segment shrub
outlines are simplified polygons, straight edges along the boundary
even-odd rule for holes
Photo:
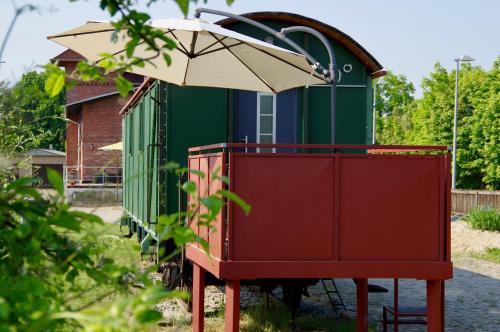
[[[496,209],[492,207],[481,207],[479,208],[475,208],[470,211],[467,219],[470,225],[473,229],[493,231],[500,231],[500,212]]]

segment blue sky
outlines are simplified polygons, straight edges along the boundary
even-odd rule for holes
[[[453,59],[463,54],[469,54],[478,60],[474,63],[489,69],[494,61],[500,54],[500,0],[478,0],[474,1],[454,0],[415,0],[411,1],[397,0],[254,0],[236,0],[231,7],[227,7],[224,0],[208,0],[207,5],[200,1],[198,5],[240,13],[259,11],[284,11],[296,13],[314,18],[336,27],[349,35],[362,45],[381,62],[385,68],[407,76],[415,85],[420,96],[420,80],[430,72],[437,61],[450,70],[454,66]],[[48,35],[67,30],[83,23],[88,20],[105,20],[110,18],[99,9],[97,0],[81,0],[73,4],[66,0],[50,0],[42,1],[33,0],[29,1],[46,8],[53,6],[57,11],[40,13],[29,13],[20,17],[5,51],[4,58],[5,63],[0,65],[0,80],[16,81],[23,72],[46,62],[64,49],[44,38]],[[159,0],[148,12],[155,18],[180,17],[181,13],[172,0]],[[0,40],[2,40],[13,12],[10,0],[0,0]],[[216,21],[217,17],[203,16],[210,21]],[[19,5],[28,1],[16,0]],[[193,4],[191,10],[197,7]]]

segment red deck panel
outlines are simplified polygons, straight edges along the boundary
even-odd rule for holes
[[[252,212],[247,216],[237,207],[232,209],[232,240],[230,248],[233,260],[266,260],[270,261],[287,260],[332,260],[333,250],[333,159],[326,156],[317,155],[253,154],[235,154],[232,163],[232,170],[235,175],[230,189],[235,192],[252,206]]]
[[[204,197],[209,193],[209,189],[208,184],[210,179],[208,158],[200,158],[199,163],[200,161],[200,166],[199,170],[205,174],[204,178],[200,179],[198,190],[200,197]],[[198,235],[208,241],[210,241],[208,228],[207,226],[199,225],[198,228]],[[207,207],[201,205],[199,210],[200,215],[206,214],[208,211]]]
[[[189,173],[189,180],[194,182],[197,187],[197,195],[202,198],[216,193],[218,190],[223,188],[223,181],[212,178],[214,174],[220,176],[225,175],[223,166],[225,162],[224,154],[220,153],[200,156],[193,156],[189,158],[188,165],[190,169],[202,171],[204,175],[203,178],[193,173]],[[211,225],[215,228],[210,230],[207,226],[199,225],[197,217],[190,222],[190,227],[195,230],[196,234],[206,240],[209,244],[209,249],[210,255],[219,258],[223,257],[223,252],[225,236],[225,230],[223,224],[225,217],[225,209]],[[207,208],[203,204],[200,208],[200,214],[207,213]],[[188,197],[190,204],[194,202],[194,197]],[[196,247],[200,248],[200,244],[194,244]]]
[[[210,230],[209,235],[209,243],[210,253],[212,256],[221,258],[223,257],[223,253],[225,234],[225,230],[223,226],[223,222],[225,219],[225,210],[223,209],[222,213],[219,214],[216,221],[213,223],[214,229]],[[219,189],[223,189],[223,182],[220,180],[214,180],[212,176],[214,174],[218,176],[226,175],[222,173],[224,170],[224,156],[221,152],[220,154],[208,157],[209,163],[208,168],[209,174],[206,174],[206,179],[210,185],[209,193],[210,195],[215,194]]]
[[[197,157],[190,157],[188,161],[188,165],[189,169],[195,170],[199,170],[200,168],[200,158],[196,156]],[[199,190],[200,186],[200,180],[201,180],[199,176],[193,173],[189,173],[188,175],[188,179],[196,184],[197,189],[197,193],[199,196],[200,192]],[[189,226],[190,226],[198,236],[199,233],[198,222],[198,218],[196,215],[190,222]],[[189,197],[188,200],[189,204],[191,204],[192,197]],[[194,246],[199,247],[198,243],[193,243]]]
[[[377,156],[369,157],[365,156],[342,156],[340,164],[341,177],[339,198],[340,208],[339,214],[340,260],[355,261],[438,261],[442,250],[440,246],[440,218],[444,218],[440,203],[445,197],[440,186],[441,160],[434,156]]]

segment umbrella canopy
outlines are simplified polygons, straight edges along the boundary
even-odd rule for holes
[[[108,151],[112,151],[114,150],[119,151],[123,150],[123,144],[121,141],[110,145],[109,145],[98,148],[100,150]]]
[[[177,48],[169,53],[172,59],[172,65],[168,66],[161,55],[152,60],[153,64],[147,64],[143,67],[134,67],[131,72],[183,86],[198,86],[217,87],[274,93],[300,86],[325,83],[324,79],[315,72],[304,56],[299,54],[224,28],[196,19],[166,19],[152,21],[152,26],[165,32],[167,36],[176,42]],[[79,53],[90,61],[98,63],[103,59],[101,53],[107,53],[119,56],[125,53],[126,43],[130,40],[125,30],[118,31],[108,22],[89,22],[83,26],[49,37],[49,39]],[[146,44],[139,44],[133,55],[142,58],[154,57],[155,52],[147,49]],[[110,41],[113,33],[118,35],[116,42]]]

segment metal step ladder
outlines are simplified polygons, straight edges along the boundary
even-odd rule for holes
[[[329,299],[330,302],[335,313],[339,313],[339,308],[342,308],[344,312],[345,311],[347,310],[339,291],[334,281],[334,279],[321,279],[321,282]],[[330,288],[327,282],[331,282]]]

